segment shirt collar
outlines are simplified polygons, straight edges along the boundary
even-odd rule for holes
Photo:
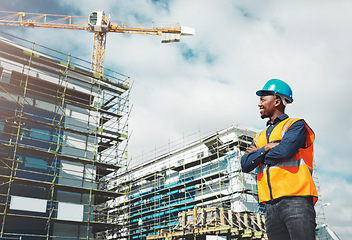
[[[270,120],[268,120],[266,125],[268,126],[273,125],[275,125],[280,122],[289,117],[287,114],[283,114],[279,115],[274,121],[272,125]]]

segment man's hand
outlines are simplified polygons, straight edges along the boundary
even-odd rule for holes
[[[257,150],[257,146],[256,148],[254,145],[249,146],[246,150],[245,153],[246,154],[253,151]]]
[[[274,142],[276,143],[269,143],[264,146],[265,151],[268,151],[279,144],[279,142]]]

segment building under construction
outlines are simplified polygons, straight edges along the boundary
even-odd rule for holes
[[[266,239],[263,207],[258,204],[255,173],[242,173],[240,166],[240,159],[245,149],[252,141],[253,131],[233,126],[201,136],[197,134],[168,145],[165,149],[145,155],[140,159],[133,159],[131,164],[127,162],[128,124],[130,83],[128,77],[105,69],[103,78],[90,72],[90,63],[23,40],[8,35],[0,40],[0,227],[0,239],[123,239],[127,240],[182,239]],[[317,239],[334,239],[325,225],[319,225]]]
[[[0,228],[0,239],[102,239],[107,231],[121,228],[122,222],[116,222],[118,211],[110,213],[104,210],[108,201],[124,194],[108,190],[107,185],[108,179],[126,166],[128,126],[127,122],[129,106],[129,78],[112,71],[105,71],[105,78],[92,74],[89,68],[90,63],[20,39],[8,35],[0,40]],[[15,40],[16,44],[8,39]]]
[[[111,206],[116,210],[120,209],[120,212],[126,212],[124,218],[128,220],[121,235],[112,235],[113,239],[198,239],[238,239],[266,239],[263,210],[258,203],[255,177],[254,173],[247,174],[242,172],[240,166],[240,158],[244,151],[251,143],[254,132],[233,126],[202,137],[183,139],[181,145],[175,144],[168,149],[162,154],[157,154],[149,159],[142,159],[142,163],[117,176],[116,181],[111,181],[117,187],[123,187],[122,191],[128,192],[127,197],[117,198]]]

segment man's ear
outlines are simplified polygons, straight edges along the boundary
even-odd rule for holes
[[[281,106],[279,105],[283,102],[282,101],[280,97],[276,97],[275,102],[275,107]]]

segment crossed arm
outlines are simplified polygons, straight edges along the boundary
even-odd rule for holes
[[[285,134],[281,141],[279,143],[277,142],[269,143],[259,149],[253,144],[247,148],[244,155],[242,156],[241,161],[242,170],[245,172],[249,172],[256,168],[259,164],[263,163],[273,165],[279,161],[289,158],[293,156],[297,153],[299,149],[305,146],[305,142],[306,128],[304,122],[300,120],[291,125],[291,126]]]
[[[264,146],[264,149],[267,153],[267,151],[280,144],[277,142],[273,143],[269,143]],[[250,146],[246,149],[245,154],[246,154],[253,151],[257,150],[258,148],[253,145]]]

